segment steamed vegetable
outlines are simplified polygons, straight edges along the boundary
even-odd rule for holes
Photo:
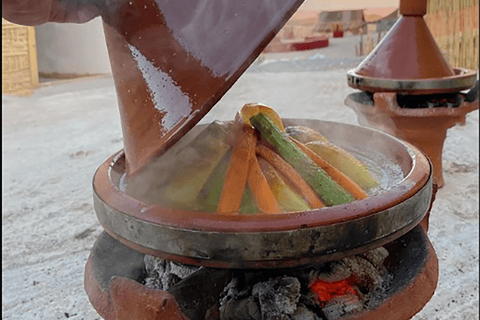
[[[267,179],[260,168],[256,155],[251,157],[250,169],[248,175],[248,186],[252,193],[252,197],[254,198],[258,208],[261,212],[269,214],[276,214],[281,213],[281,209],[274,195],[272,190],[269,185]]]
[[[299,146],[301,150],[305,152],[316,164],[326,172],[329,176],[358,200],[363,199],[367,197],[367,193],[351,179],[346,175],[341,172],[320,157],[306,146],[292,138],[289,138],[293,141]]]
[[[204,185],[199,194],[197,203],[203,204],[203,209],[208,212],[215,212],[217,208],[220,197],[225,179],[229,161],[231,154],[231,150],[229,150],[218,164]]]
[[[259,165],[266,178],[271,189],[280,206],[284,212],[307,211],[311,209],[301,196],[299,195],[289,187],[278,173],[273,166],[263,159],[259,159]]]
[[[254,129],[250,126],[245,124],[238,115],[235,121],[236,127],[236,134],[223,188],[217,208],[217,213],[224,214],[238,214],[238,212],[246,186],[249,167],[251,157],[254,156],[257,137]]]
[[[295,169],[291,166],[279,155],[274,151],[266,147],[261,145],[257,145],[256,149],[256,153],[268,162],[275,167],[275,169],[286,177],[290,183],[295,187],[298,192],[304,199],[308,203],[310,207],[317,208],[324,207],[324,205],[320,199],[313,190],[298,173]]]
[[[257,103],[251,103],[249,104],[245,104],[241,110],[240,113],[244,122],[249,125],[251,125],[250,120],[251,117],[260,113],[266,115],[278,128],[281,132],[285,132],[284,124],[281,118],[275,110],[263,104]]]
[[[240,206],[239,211],[240,214],[254,214],[258,213],[258,208],[253,197],[252,193],[250,189],[247,184],[244,192]]]
[[[351,154],[345,150],[331,143],[322,141],[313,141],[305,144],[306,146],[326,161],[349,177],[361,187],[365,189],[369,189],[377,186],[378,182],[370,173],[366,165],[357,159]]]
[[[285,127],[281,118],[272,108],[262,104],[246,104],[236,116],[235,121],[228,124],[213,122],[180,152],[186,161],[174,171],[164,189],[164,197],[168,203],[173,203],[184,209],[201,210],[228,215],[265,213],[264,214],[305,211],[326,206],[339,205],[366,198],[368,189],[379,185],[365,165],[345,150],[331,143],[319,132],[304,126],[291,126]]]
[[[355,200],[355,198],[343,188],[339,185],[303,151],[293,142],[289,138],[286,134],[282,133],[279,129],[268,117],[261,113],[249,118],[252,124],[268,142],[274,146],[279,154],[298,172],[321,198],[326,205],[329,206],[347,203]]]
[[[213,122],[208,126],[194,139],[184,148],[180,154],[183,157],[188,157],[188,159],[180,159],[184,164],[178,165],[163,190],[163,195],[167,200],[187,207],[194,204],[201,189],[219,162],[231,147],[225,141],[227,134],[226,127],[220,122]]]
[[[323,141],[328,142],[328,141],[325,136],[318,132],[308,127],[302,126],[289,126],[285,128],[285,129],[288,134],[300,142],[305,143],[313,141]]]

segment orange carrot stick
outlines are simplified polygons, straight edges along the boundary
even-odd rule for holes
[[[259,165],[254,153],[250,160],[250,167],[248,175],[248,185],[251,191],[256,203],[258,207],[263,213],[272,214],[277,214],[282,212],[280,207]]]
[[[323,203],[315,192],[307,183],[295,169],[291,166],[278,154],[274,151],[267,147],[262,145],[257,145],[255,152],[259,155],[272,165],[282,174],[289,180],[298,191],[302,197],[306,200],[310,207],[314,208],[318,208],[325,207]]]
[[[228,167],[224,184],[217,208],[217,213],[231,215],[238,214],[242,198],[244,193],[248,175],[250,160],[254,155],[257,137],[255,133],[255,129],[248,125],[244,124],[242,119],[237,115],[235,122],[236,135]]]
[[[365,199],[368,195],[362,188],[349,177],[334,167],[329,163],[320,157],[314,152],[302,143],[291,137],[289,138],[294,142],[321,168],[334,180],[348,192],[352,194],[353,197],[358,200]]]

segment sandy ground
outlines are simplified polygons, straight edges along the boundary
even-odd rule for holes
[[[90,304],[83,288],[83,271],[89,252],[102,230],[93,211],[91,182],[95,170],[105,159],[123,146],[115,91],[112,78],[106,76],[58,82],[54,85],[44,85],[29,97],[2,96],[2,152],[3,166],[2,189],[2,318],[11,320],[52,319],[94,320],[100,318]],[[432,210],[429,236],[435,248],[440,264],[440,272],[438,288],[433,298],[414,320],[452,320],[478,319],[478,150],[479,127],[478,110],[469,114],[465,126],[458,126],[449,130],[444,152],[444,172],[445,186],[439,190]],[[247,71],[202,122],[232,119],[236,111],[246,102],[262,102],[273,106],[282,117],[311,118],[357,124],[356,114],[342,103],[352,90],[346,84],[346,66],[338,65],[325,71],[310,71],[302,65],[299,72],[292,68],[282,73],[278,55],[268,55]],[[279,68],[269,71],[255,69],[267,60]],[[287,55],[280,59],[293,59]],[[325,54],[319,51],[310,55]]]

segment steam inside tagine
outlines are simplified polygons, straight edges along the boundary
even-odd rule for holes
[[[371,173],[368,167],[349,152],[329,142],[323,134],[305,126],[285,126],[280,116],[271,108],[262,104],[246,104],[236,116],[234,121],[226,123],[216,121],[210,124],[192,140],[175,152],[185,159],[183,163],[176,163],[166,180],[162,182],[157,194],[161,203],[184,209],[211,212],[227,215],[246,214],[279,214],[289,212],[304,211],[347,203],[366,198],[369,190],[378,186],[378,181]]]

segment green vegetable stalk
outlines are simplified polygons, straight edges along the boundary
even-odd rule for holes
[[[277,151],[304,179],[322,199],[327,206],[337,205],[351,202],[355,200],[353,196],[335,182],[324,170],[320,168],[297,146],[288,138],[288,135],[282,133],[268,117],[261,113],[250,118],[251,123],[269,143],[275,147]]]

